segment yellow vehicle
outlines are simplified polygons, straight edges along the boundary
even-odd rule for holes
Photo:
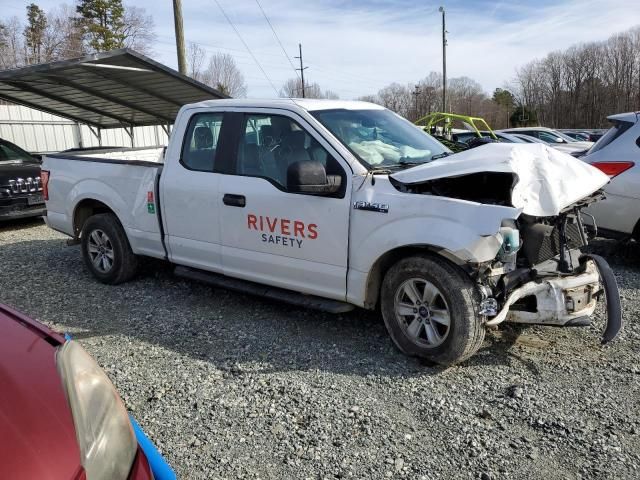
[[[497,141],[499,139],[483,118],[449,113],[436,112],[427,115],[414,122],[417,126],[422,126],[426,132],[453,142],[465,143],[469,138],[469,133],[478,138],[489,137]],[[458,139],[459,132],[454,132],[454,124],[459,123],[468,131],[465,139]]]

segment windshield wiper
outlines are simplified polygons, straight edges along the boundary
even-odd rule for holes
[[[443,153],[435,155],[431,157],[431,160],[434,160],[447,157],[448,156],[452,154],[448,152],[443,152]]]
[[[401,160],[403,161],[399,161],[398,164],[404,166],[414,166],[421,165],[426,163],[428,162],[421,162],[409,161]]]

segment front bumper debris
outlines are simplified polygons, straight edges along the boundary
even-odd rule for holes
[[[603,290],[607,306],[607,318],[602,343],[606,343],[614,339],[622,328],[621,307],[618,288],[611,268],[603,258],[596,255],[584,255],[580,258],[584,265],[584,271],[578,275],[547,278],[528,282],[510,293],[499,312],[486,322],[486,326],[494,326],[504,322],[560,326],[580,325],[592,315],[596,307],[598,298]],[[535,297],[534,308],[510,308],[520,300],[531,296]]]

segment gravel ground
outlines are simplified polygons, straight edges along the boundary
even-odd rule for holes
[[[46,228],[39,220],[0,226],[0,301],[13,306],[59,330],[72,333],[108,372],[129,408],[181,478],[303,478],[514,479],[640,478],[640,383],[638,307],[640,303],[640,248],[600,240],[595,247],[608,255],[620,284],[626,327],[620,338],[607,348],[600,347],[597,328],[504,328],[489,335],[482,350],[466,364],[444,370],[401,355],[392,346],[379,316],[363,311],[337,316],[313,312],[176,279],[166,265],[151,265],[138,280],[115,288],[94,282],[82,265],[79,247],[66,247],[64,237]]]

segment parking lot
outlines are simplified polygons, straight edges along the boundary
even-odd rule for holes
[[[481,351],[464,365],[443,370],[406,357],[394,350],[379,316],[361,310],[337,317],[175,279],[168,266],[151,262],[140,279],[114,288],[98,283],[85,270],[78,247],[66,247],[66,239],[37,220],[0,225],[0,301],[77,338],[108,372],[130,410],[174,468],[179,478],[600,478],[638,478],[640,465],[640,336],[639,317],[640,255],[634,244],[621,246],[606,240],[594,244],[611,262],[620,285],[626,326],[618,340],[605,348],[600,347],[598,327],[566,329],[505,327],[490,334]]]

